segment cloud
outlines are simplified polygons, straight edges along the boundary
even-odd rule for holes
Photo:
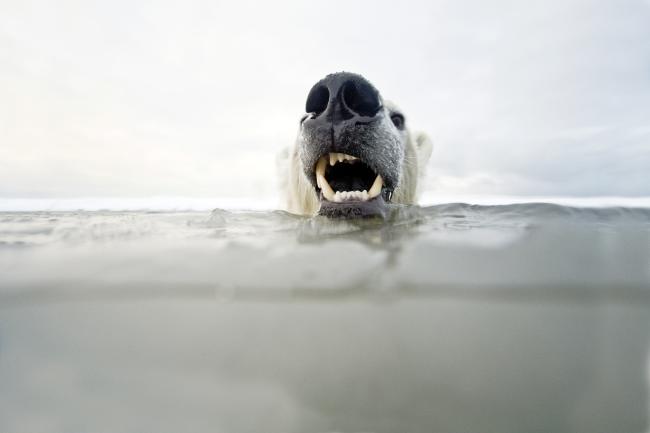
[[[363,73],[406,111],[410,126],[428,131],[436,141],[430,186],[439,192],[574,195],[650,195],[649,155],[650,83],[650,8],[647,2],[606,0],[594,1],[573,0],[528,4],[507,1],[485,2],[345,2],[336,0],[321,8],[302,2],[199,2],[180,3],[24,2],[0,5],[0,150],[0,196],[23,197],[125,196],[152,195],[258,196],[270,193],[276,152],[293,141],[308,89],[329,71],[350,70]]]

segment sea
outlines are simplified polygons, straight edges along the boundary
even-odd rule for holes
[[[41,432],[384,433],[563,433],[642,433],[650,431],[650,206],[524,202],[506,204],[441,203],[424,206],[392,206],[386,219],[341,220],[296,216],[278,210],[223,208],[196,210],[73,208],[34,209],[15,201],[0,212],[0,433]]]

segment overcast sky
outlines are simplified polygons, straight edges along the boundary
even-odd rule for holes
[[[262,2],[70,1],[42,2],[0,0],[0,198],[134,197],[163,196],[208,197],[261,197],[276,194],[275,153],[294,140],[309,88],[327,73],[344,70],[363,74],[406,112],[409,127],[430,133],[435,145],[427,187],[432,194],[596,196],[650,196],[650,0],[458,1],[390,1]]]

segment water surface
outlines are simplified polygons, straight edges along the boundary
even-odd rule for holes
[[[481,206],[450,204],[425,208],[395,207],[389,220],[340,221],[298,217],[281,212],[10,212],[0,213],[0,432],[176,432],[180,431],[241,432],[644,432],[648,430],[648,361],[650,329],[650,210],[637,208],[575,208],[544,204]]]

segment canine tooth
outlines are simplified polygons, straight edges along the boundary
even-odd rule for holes
[[[324,177],[320,177],[321,190],[325,198],[329,201],[333,201],[335,197],[335,194],[331,187]]]
[[[332,201],[334,196],[334,192],[324,176],[317,174],[317,181],[320,185],[321,190],[323,194],[327,200]]]
[[[378,196],[380,194],[382,186],[383,186],[383,180],[380,175],[377,175],[377,176],[373,184],[368,192],[368,194],[369,198],[373,198]]]
[[[329,201],[333,201],[334,197],[334,192],[329,184],[325,178],[325,173],[327,162],[327,157],[323,156],[318,160],[315,171],[316,173],[316,179],[318,187],[321,188],[324,197]]]
[[[317,175],[319,175],[319,174],[324,177],[327,163],[327,158],[326,156],[322,156],[318,161],[316,165],[316,169],[315,170]]]
[[[329,156],[329,162],[330,166],[334,166],[337,161],[336,153],[330,153]]]

